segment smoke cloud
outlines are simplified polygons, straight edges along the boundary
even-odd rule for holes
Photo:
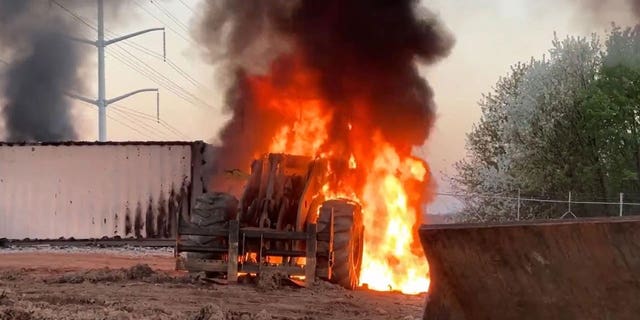
[[[608,23],[615,22],[609,20],[617,18],[615,17],[610,16],[612,10],[620,12],[631,11],[636,18],[640,18],[640,0],[573,0],[573,2],[589,11],[591,14],[593,19]]]
[[[640,0],[628,0],[629,4],[630,4],[631,8],[634,13],[636,17],[640,17]]]
[[[78,71],[83,61],[83,56],[78,45],[68,40],[66,36],[75,34],[74,25],[57,13],[57,9],[50,2],[29,0],[22,1],[0,0],[0,52],[10,57],[2,79],[4,104],[2,110],[8,141],[51,141],[72,140],[77,138],[77,133],[74,128],[70,100],[64,94],[69,91],[81,91],[83,87]]]
[[[273,86],[286,86],[295,80],[296,65],[302,61],[306,69],[318,78],[320,94],[333,115],[330,127],[329,144],[347,149],[357,147],[347,137],[348,123],[354,122],[360,132],[362,147],[375,142],[372,138],[375,134],[380,134],[403,154],[409,154],[412,146],[422,144],[427,137],[433,122],[435,109],[432,88],[419,74],[415,63],[431,64],[448,55],[454,43],[453,37],[445,30],[435,15],[418,5],[418,1],[410,0],[379,1],[363,0],[301,0],[297,1],[281,0],[246,1],[221,0],[207,2],[204,19],[197,33],[198,38],[206,44],[211,62],[223,61],[232,68],[236,84],[228,91],[226,107],[233,117],[219,135],[223,144],[222,165],[235,166],[249,163],[256,152],[262,152],[285,119],[256,104],[255,94],[247,81],[256,74],[268,72]],[[223,51],[218,49],[221,43],[226,44]]]

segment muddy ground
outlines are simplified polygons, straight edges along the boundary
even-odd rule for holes
[[[248,279],[245,284],[229,285],[214,283],[199,276],[174,271],[173,257],[170,252],[111,250],[96,250],[90,251],[41,249],[43,250],[0,250],[0,319],[40,320],[49,319],[193,319],[201,320],[240,319],[244,320],[259,319],[420,319],[425,295],[411,296],[394,293],[385,293],[361,290],[349,291],[321,281],[312,289],[300,288],[290,284]]]

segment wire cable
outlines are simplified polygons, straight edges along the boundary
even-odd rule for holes
[[[195,106],[199,106],[212,107],[182,87],[158,72],[154,69],[144,63],[141,65],[130,59],[119,52],[112,50],[109,55],[126,65],[133,70],[167,90],[169,91],[186,102]],[[133,58],[140,62],[142,61],[135,57]]]
[[[73,17],[78,21],[82,23],[95,31],[97,31],[97,27],[94,26],[90,24],[84,19],[75,13],[71,10],[67,8],[55,0],[51,0],[51,2],[52,2],[65,11]]]
[[[133,117],[118,109],[112,107],[112,111],[118,115],[134,124],[139,128],[162,140],[166,140],[171,137],[166,132],[162,131],[155,127],[148,124],[147,121],[139,121],[141,120],[136,121]]]
[[[153,140],[151,137],[142,132],[136,128],[127,124],[122,121],[107,114],[106,116],[110,119],[132,130],[138,133],[148,140]]]
[[[138,111],[130,107],[120,104],[113,104],[112,107],[113,108],[129,114],[134,117],[137,117],[160,124],[163,127],[170,131],[174,134],[181,137],[186,138],[187,136],[176,128],[172,126],[168,123],[162,119],[158,119],[157,117],[150,114]]]
[[[165,76],[152,67],[125,48],[116,42],[115,46],[125,52],[132,59],[128,59],[121,54],[120,58],[129,60],[133,59],[138,61],[128,65],[132,68],[137,68],[133,65],[143,68],[146,68],[146,74],[152,74],[155,80],[151,80],[159,84],[159,82],[163,82],[173,87],[174,94],[176,90],[182,92],[181,97],[189,97],[192,99],[191,103],[195,105],[200,104],[207,107],[212,107],[212,106],[194,94],[185,89],[181,86]],[[207,90],[205,86],[194,79],[185,71],[178,66],[173,62],[167,59],[169,66],[195,86],[200,86],[203,90]],[[160,55],[142,46],[138,45],[136,46],[142,48],[149,54],[156,57],[160,56]]]
[[[184,36],[182,32],[177,31],[170,25],[163,21],[150,11],[143,5],[141,4],[137,1],[132,1],[150,16],[161,24],[166,25],[167,29],[168,29],[174,33],[187,42],[193,45],[193,46],[197,46],[195,42],[191,39],[188,37]]]
[[[179,0],[179,1],[181,4],[195,15],[196,15],[196,13],[194,9],[190,6],[185,3],[184,0]]]
[[[189,27],[187,26],[177,18],[168,10],[161,5],[158,1],[150,0],[150,2],[156,6],[160,11],[172,21],[185,32],[188,34],[189,32]]]
[[[129,51],[118,44],[115,45],[143,65],[143,67],[141,67],[122,53],[115,53],[112,56],[130,68],[166,89],[178,97],[193,105],[201,104],[210,107],[211,106],[170,79],[166,77],[138,58]],[[77,21],[93,31],[97,31],[97,27],[86,20],[89,20],[77,14],[55,0],[50,0],[54,3]],[[192,77],[185,71],[172,61],[167,59],[168,65],[192,84],[197,87],[207,88]],[[115,112],[135,123],[132,117],[142,117],[146,115],[147,120],[152,120],[153,116],[149,115],[133,110],[120,109],[113,107]],[[165,59],[165,57],[154,51],[134,42],[123,42],[122,44],[138,50],[153,57]],[[162,119],[155,119],[163,128],[179,136],[187,137],[185,134]],[[179,26],[186,30],[189,29],[169,12],[158,4],[154,3],[164,13]],[[149,137],[133,126],[128,125],[123,121],[107,114],[107,117],[144,136]],[[153,18],[163,24],[165,23],[137,2],[134,2]],[[168,28],[189,43],[194,44],[192,40],[186,37],[168,25]],[[147,125],[142,126],[154,134],[167,134]],[[185,2],[179,1],[186,7],[194,13],[192,8],[188,7]],[[0,62],[9,65],[6,61],[0,59]],[[105,30],[109,33],[114,34],[108,30]]]
[[[168,57],[165,57],[161,54],[143,46],[132,42],[123,42],[122,44],[131,48],[137,50],[150,56],[156,59],[164,62],[186,80],[192,84],[193,86],[202,90],[208,90],[206,86],[196,79],[191,76],[188,72],[183,69],[176,63]]]
[[[163,87],[189,103],[193,105],[201,104],[208,107],[213,107],[168,78],[161,74],[120,45],[120,42],[115,45],[140,62],[145,65],[148,69],[146,77],[154,82],[164,82],[173,87],[172,89],[168,89],[166,85]],[[97,27],[88,22],[87,19],[80,16],[54,0],[53,1],[62,9],[87,27],[97,31]],[[167,64],[180,74],[192,84],[199,87],[206,89],[206,87],[191,77],[182,69],[173,62]],[[154,52],[151,50],[135,43],[123,42],[122,44],[137,48],[137,49],[157,58],[162,57],[159,53]],[[136,63],[126,63],[122,60],[127,60],[123,55],[118,60],[126,64],[131,68],[135,70]],[[164,23],[135,1],[136,5],[137,4],[160,22],[164,24]],[[107,29],[107,33],[114,37],[115,34]],[[146,73],[143,71],[138,71],[138,73]],[[150,79],[155,77],[155,80]]]
[[[165,76],[160,73],[141,59],[134,55],[129,51],[121,46],[117,47],[122,50],[126,53],[129,54],[132,59],[137,61],[137,63],[141,64],[142,68],[146,67],[151,73],[162,79],[166,82],[169,83],[182,92],[186,95],[190,97],[195,101],[196,101],[202,105],[207,107],[214,108],[203,100],[192,93],[188,91],[181,86]]]

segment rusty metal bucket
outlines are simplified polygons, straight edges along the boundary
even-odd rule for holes
[[[631,319],[640,319],[640,217],[626,217],[497,224],[475,224],[425,225],[419,230],[420,238],[430,266],[431,284],[423,317],[428,320],[445,319]]]

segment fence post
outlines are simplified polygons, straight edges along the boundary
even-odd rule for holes
[[[620,199],[619,212],[619,216],[622,217],[623,215],[623,202],[624,204],[623,200],[624,194],[622,193],[619,194]]]
[[[568,206],[568,212],[572,213],[571,207],[572,193],[573,192],[569,191]]]
[[[519,222],[520,218],[520,214],[521,200],[521,191],[522,190],[518,189],[518,193],[517,206],[517,219]]]

